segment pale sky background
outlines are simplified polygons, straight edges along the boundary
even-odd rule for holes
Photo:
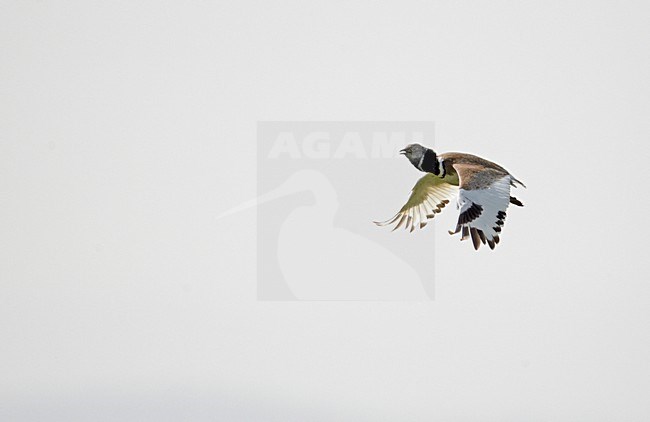
[[[17,421],[315,421],[319,420],[490,421],[638,421],[650,418],[650,290],[646,216],[650,203],[645,177],[650,148],[650,6],[646,1],[431,2],[170,2],[0,1],[0,420]],[[471,152],[498,161],[529,186],[517,194],[527,205],[510,213],[498,250],[477,252],[444,233],[454,223],[455,213],[445,213],[435,234],[436,300],[421,302],[262,302],[256,300],[256,230],[254,209],[221,221],[214,216],[256,195],[256,122],[278,120],[403,120],[436,121],[436,148]],[[403,200],[415,179],[406,162],[397,161],[387,178],[402,178],[404,187],[389,190],[369,219],[380,217]]]

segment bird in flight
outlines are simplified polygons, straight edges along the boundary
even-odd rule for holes
[[[418,144],[410,144],[400,151],[418,170],[427,173],[417,181],[407,202],[394,217],[382,222],[374,222],[380,226],[395,225],[393,231],[403,226],[411,231],[417,228],[422,228],[454,198],[460,213],[455,230],[449,232],[452,236],[461,232],[461,241],[471,237],[474,248],[478,250],[481,244],[488,244],[491,250],[501,241],[499,237],[506,217],[506,210],[510,204],[522,207],[523,205],[518,199],[510,195],[510,187],[526,186],[502,167],[485,159],[470,154],[460,153],[446,153],[438,155],[432,150]]]

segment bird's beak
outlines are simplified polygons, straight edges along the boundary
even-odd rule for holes
[[[217,216],[217,220],[240,212],[263,204],[283,197],[295,192],[293,192],[287,189],[286,182],[279,187],[265,194],[260,195],[257,197],[246,201],[235,207],[223,212]]]
[[[404,149],[400,150],[400,154],[403,155],[407,154],[406,153],[406,151],[407,150]]]

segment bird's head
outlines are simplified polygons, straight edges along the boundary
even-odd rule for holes
[[[418,169],[425,152],[429,149],[425,147],[416,143],[410,144],[400,151],[400,154],[405,155],[414,166]]]

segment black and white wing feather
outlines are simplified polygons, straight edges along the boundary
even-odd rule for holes
[[[412,231],[416,228],[422,228],[427,224],[427,220],[434,218],[435,214],[440,212],[458,193],[458,187],[448,183],[443,179],[432,174],[427,173],[416,183],[408,200],[396,215],[386,221],[374,223],[380,226],[385,226],[395,224],[393,231],[403,226],[406,229]]]
[[[479,248],[481,244],[488,244],[492,250],[499,242],[499,236],[506,217],[506,211],[510,203],[522,205],[515,197],[511,199],[510,192],[511,183],[517,181],[510,174],[506,174],[490,169],[479,169],[463,165],[455,166],[460,178],[460,186],[457,203],[460,213],[455,231],[449,234],[461,233],[461,241],[471,237],[475,249]]]

